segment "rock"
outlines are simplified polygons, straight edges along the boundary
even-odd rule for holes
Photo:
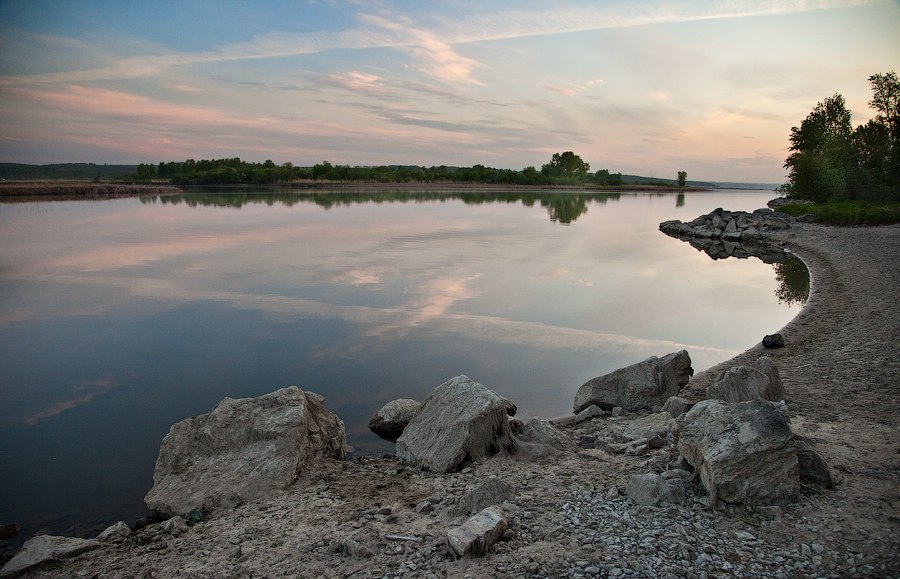
[[[769,349],[781,348],[786,344],[783,337],[779,332],[774,334],[764,336],[762,343],[763,347]]]
[[[684,398],[676,396],[668,398],[662,408],[663,412],[668,412],[672,417],[677,418],[682,414],[690,410],[694,403]]]
[[[667,504],[685,504],[687,496],[684,489],[679,483],[680,479],[676,478],[667,479],[654,473],[632,475],[626,487],[625,493],[634,503],[645,506],[661,506]]]
[[[759,400],[730,404],[717,400],[705,400],[695,405],[686,415],[680,430],[678,449],[686,460],[700,475],[714,506],[717,499],[730,503],[759,504],[785,504],[795,499],[799,492],[798,459],[791,430],[773,403]]]
[[[334,551],[348,557],[366,558],[370,558],[374,556],[374,552],[368,547],[349,537],[345,537],[336,542],[332,548]]]
[[[573,411],[577,413],[593,404],[603,409],[610,410],[618,406],[630,411],[641,409],[651,409],[657,405],[662,405],[669,397],[677,395],[693,374],[690,357],[686,350],[665,355],[663,358],[651,357],[641,362],[615,371],[609,374],[592,379],[581,386],[576,394]]]
[[[797,454],[799,473],[801,479],[830,488],[834,488],[834,482],[827,464],[818,452],[806,441],[799,438],[795,437],[795,446]]]
[[[469,519],[461,526],[451,529],[447,534],[448,543],[453,551],[459,556],[472,555],[476,556],[484,554],[490,547],[500,539],[509,526],[502,511],[497,506],[491,506],[481,511]]]
[[[760,398],[772,401],[777,401],[785,399],[785,389],[777,368],[770,357],[761,357],[750,365],[735,366],[722,373],[707,389],[707,398],[723,400],[727,402],[741,402]]]
[[[369,429],[382,438],[394,442],[400,436],[408,423],[421,406],[418,401],[410,399],[398,399],[387,403],[371,418],[368,424]]]
[[[458,469],[479,458],[503,452],[514,453],[518,445],[512,434],[507,415],[515,415],[515,405],[484,386],[462,375],[441,384],[429,395],[397,441],[396,454],[402,462],[427,470],[438,472],[449,472]]]
[[[667,412],[661,412],[648,415],[644,417],[633,420],[624,430],[623,435],[626,439],[632,440],[645,439],[650,440],[656,437],[663,439],[667,439],[675,425],[675,421],[671,414]]]
[[[175,516],[159,524],[160,533],[176,537],[188,532],[190,529],[185,520],[179,516]]]
[[[21,525],[17,523],[8,523],[0,525],[0,540],[6,540],[10,539],[14,537],[19,533],[21,529]]]
[[[521,442],[544,445],[551,447],[562,452],[578,452],[578,447],[569,437],[549,422],[537,417],[532,417],[524,426],[522,432],[518,437]]]
[[[598,417],[606,417],[610,416],[610,412],[602,409],[598,406],[593,404],[577,413],[575,422],[579,423]]]
[[[27,570],[46,562],[67,558],[100,547],[102,543],[93,539],[87,539],[46,535],[40,535],[27,540],[19,552],[7,563],[0,570],[0,577],[14,577]]]
[[[491,505],[496,505],[515,496],[515,486],[511,483],[492,476],[481,482],[478,486],[461,497],[457,506],[454,512],[456,516],[466,516],[480,511]]]
[[[125,522],[120,521],[108,527],[98,535],[97,539],[104,541],[113,541],[123,539],[131,534],[131,530]]]
[[[780,376],[779,372],[773,360],[767,356],[763,356],[751,364],[751,366],[766,375],[769,380],[768,384],[761,393],[761,397],[766,400],[775,401],[780,401],[786,398],[785,388]]]
[[[175,423],[163,440],[153,476],[154,484],[145,498],[146,506],[153,516],[159,518],[195,512],[209,513],[221,508],[234,506],[277,489],[284,489],[295,482],[301,471],[315,460],[322,458],[345,459],[346,439],[343,421],[325,408],[322,396],[292,386],[260,397],[240,399],[225,398],[212,412]]]
[[[707,388],[707,398],[716,399],[728,402],[742,402],[762,398],[762,393],[768,388],[769,380],[766,375],[751,366],[743,365],[731,367],[727,370]]]

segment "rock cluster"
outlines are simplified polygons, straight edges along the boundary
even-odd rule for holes
[[[702,215],[687,223],[676,220],[665,221],[658,226],[662,232],[672,236],[717,239],[733,242],[755,243],[772,231],[788,229],[793,219],[790,215],[773,211],[767,208],[758,209],[751,213],[740,211],[727,211],[719,208],[706,215]]]
[[[789,215],[772,211],[771,209],[758,209],[752,213],[727,211],[717,209],[709,214],[701,216],[686,224],[678,220],[663,221],[659,226],[660,231],[670,236],[685,240],[697,249],[704,252],[714,260],[735,257],[741,259],[756,257],[767,263],[783,262],[786,258],[784,250],[776,244],[768,243],[770,233],[790,228],[793,218]]]

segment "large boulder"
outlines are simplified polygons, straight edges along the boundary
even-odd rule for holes
[[[502,452],[515,452],[517,443],[511,431],[507,415],[515,415],[516,407],[510,401],[465,376],[460,375],[438,386],[424,401],[397,441],[396,454],[402,462],[427,470],[438,472],[451,472],[481,457]]]
[[[410,399],[396,399],[384,405],[370,420],[368,424],[369,429],[383,439],[395,442],[402,433],[406,426],[422,405],[417,401]]]
[[[209,513],[221,508],[232,507],[276,489],[285,489],[296,481],[301,471],[314,460],[321,458],[345,459],[346,437],[343,421],[325,408],[323,396],[292,386],[263,396],[241,399],[225,398],[212,412],[175,423],[162,441],[153,476],[154,484],[144,500],[152,516],[162,518],[198,511]]]
[[[776,405],[767,401],[757,399],[750,401],[730,404],[719,400],[705,400],[698,403],[686,414],[679,433],[678,448],[684,458],[699,474],[713,505],[719,500],[731,503],[771,505],[788,503],[797,497],[800,486],[797,453],[792,432]]]
[[[641,362],[593,379],[582,385],[576,395],[573,409],[575,414],[594,404],[607,411],[618,406],[630,411],[642,409],[652,409],[665,403],[669,397],[677,395],[693,374],[690,357],[687,351],[683,350],[658,358],[654,356]]]

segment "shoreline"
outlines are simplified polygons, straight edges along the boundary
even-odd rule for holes
[[[102,182],[67,180],[37,180],[33,181],[0,181],[0,202],[15,202],[49,200],[99,199],[134,197],[149,195],[173,195],[201,191],[228,193],[244,193],[251,191],[262,194],[291,192],[296,194],[340,192],[368,193],[383,192],[444,192],[448,193],[505,192],[517,193],[530,191],[551,192],[582,192],[597,193],[646,192],[675,193],[709,191],[714,189],[689,186],[681,187],[666,185],[634,184],[615,186],[604,186],[592,184],[572,185],[527,185],[492,183],[450,182],[400,182],[338,181],[304,181],[280,183],[248,184],[201,184]]]
[[[583,519],[589,519],[583,499],[589,495],[594,509],[598,492],[608,497],[632,474],[656,469],[670,459],[658,450],[641,458],[597,452],[530,459],[499,457],[482,460],[463,472],[444,475],[410,470],[391,458],[366,457],[346,463],[325,464],[314,472],[305,472],[292,488],[206,520],[180,535],[146,537],[145,530],[62,563],[59,569],[40,568],[33,576],[60,577],[86,573],[125,578],[153,568],[158,577],[178,576],[191,569],[197,577],[230,574],[357,576],[397,575],[404,569],[417,576],[432,573],[438,575],[576,575],[585,569],[623,569],[638,558],[596,541],[584,543],[582,525],[572,522],[565,505],[581,505]],[[793,430],[813,441],[838,481],[834,490],[806,489],[801,499],[773,520],[747,519],[748,513],[671,512],[671,508],[636,507],[607,497],[605,506],[634,521],[641,535],[659,515],[693,521],[699,535],[686,537],[710,542],[703,550],[718,566],[735,564],[724,553],[750,541],[749,559],[777,557],[797,565],[790,574],[852,576],[887,575],[900,572],[900,458],[898,444],[900,366],[898,309],[892,300],[900,281],[894,260],[900,249],[900,226],[852,229],[794,223],[790,230],[770,236],[804,260],[811,274],[811,292],[805,307],[781,330],[786,347],[765,351],[758,342],[736,357],[695,375],[681,394],[692,400],[703,399],[706,386],[720,369],[768,355],[775,361],[786,387]],[[457,521],[449,507],[457,497],[489,475],[512,480],[517,496],[503,503],[516,535],[482,558],[454,560],[439,557],[443,531]],[[572,439],[615,435],[636,415],[592,421],[562,428]],[[345,536],[370,547],[373,555],[366,558],[333,550]],[[695,573],[709,570],[706,559],[690,550],[688,568]],[[414,506],[429,497],[437,499],[434,513],[416,513]],[[383,538],[392,532],[417,538],[399,545]],[[761,566],[763,576],[775,570]]]

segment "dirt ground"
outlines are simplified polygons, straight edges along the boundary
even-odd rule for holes
[[[678,462],[675,449],[667,446],[640,457],[611,453],[590,440],[616,442],[633,415],[595,419],[562,429],[583,448],[578,453],[498,457],[482,460],[458,473],[442,475],[411,470],[390,457],[327,463],[304,475],[291,489],[173,532],[151,526],[80,556],[43,566],[27,575],[37,577],[288,577],[697,576],[900,576],[900,356],[897,293],[900,283],[900,226],[843,229],[800,223],[777,235],[782,243],[806,262],[812,274],[812,291],[805,309],[781,331],[787,346],[765,352],[760,345],[693,378],[682,394],[691,400],[702,400],[706,387],[720,369],[768,355],[776,361],[787,392],[793,430],[810,438],[827,462],[836,481],[835,489],[806,486],[799,502],[772,516],[736,509],[713,513],[703,505],[701,488],[687,508],[637,507],[617,496],[633,473],[659,472]],[[458,559],[447,549],[446,530],[466,520],[455,509],[460,497],[491,475],[514,484],[515,495],[498,501],[510,521],[510,532],[483,557]]]

